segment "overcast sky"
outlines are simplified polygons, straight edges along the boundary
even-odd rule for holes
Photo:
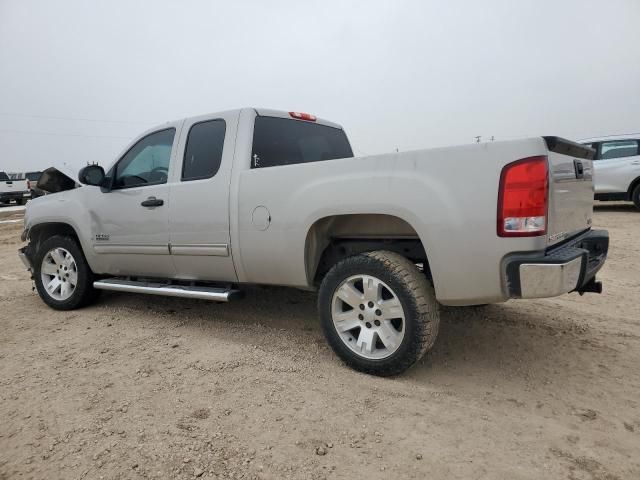
[[[476,134],[499,139],[548,134],[573,138],[640,131],[640,1],[531,0],[437,1],[331,1],[230,1],[172,1],[0,0],[0,170],[32,170],[63,163],[79,166],[95,160],[108,165],[135,135],[152,126],[175,118],[246,106],[256,106],[309,112],[344,125],[358,155],[471,142]]]

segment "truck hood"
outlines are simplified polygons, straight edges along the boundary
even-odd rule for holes
[[[59,168],[51,167],[43,171],[42,174],[37,183],[37,188],[50,193],[55,193],[73,189],[81,186],[73,179],[77,176],[77,172],[72,172],[69,167],[64,166]]]

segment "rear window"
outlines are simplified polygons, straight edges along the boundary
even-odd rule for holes
[[[0,171],[0,181],[8,181],[10,180],[8,176],[5,172]]]
[[[258,168],[305,163],[342,158],[354,157],[345,133],[341,129],[304,121],[274,117],[259,116],[255,119],[251,167]]]
[[[26,178],[30,181],[35,181],[39,180],[40,176],[41,176],[41,172],[28,172],[25,174]]]
[[[599,159],[608,159],[634,156],[638,155],[638,140],[624,140],[622,141],[607,141],[601,143]]]

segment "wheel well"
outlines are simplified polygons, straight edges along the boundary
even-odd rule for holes
[[[637,177],[636,179],[632,181],[628,190],[628,199],[632,200],[632,196],[633,192],[638,185],[640,185],[640,177]]]
[[[47,239],[55,235],[64,235],[73,238],[82,249],[78,236],[73,227],[68,224],[62,223],[44,223],[33,226],[29,231],[30,249],[33,255],[38,251],[40,244]]]
[[[424,247],[417,233],[409,223],[396,216],[380,214],[350,214],[325,217],[315,222],[310,229],[307,235],[305,251],[305,258],[308,278],[315,284],[319,283],[332,266],[343,258],[374,250],[385,250],[398,253],[418,264],[422,264],[427,275],[431,278],[427,257]]]

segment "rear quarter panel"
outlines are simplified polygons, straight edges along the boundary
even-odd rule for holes
[[[232,223],[234,258],[240,281],[310,287],[312,279],[307,278],[305,263],[305,241],[310,227],[318,220],[331,215],[369,213],[394,215],[408,222],[419,235],[426,250],[434,280],[437,299],[444,304],[457,305],[505,301],[501,261],[505,254],[516,251],[536,251],[545,249],[545,237],[515,238],[498,238],[496,232],[498,184],[501,170],[505,164],[530,156],[547,154],[542,138],[416,151],[250,170],[247,157],[245,168],[236,170],[235,203],[231,213],[237,212],[237,221]],[[253,210],[259,206],[267,207],[271,216],[271,222],[267,230],[258,230],[252,223]]]

